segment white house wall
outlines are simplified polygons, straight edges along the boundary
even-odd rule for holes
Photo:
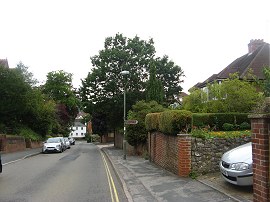
[[[85,137],[86,133],[86,126],[84,127],[79,126],[77,127],[72,127],[72,132],[70,133],[70,137],[77,138],[81,138]]]

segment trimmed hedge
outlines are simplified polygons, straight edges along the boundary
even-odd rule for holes
[[[214,128],[217,130],[222,130],[224,124],[227,123],[235,125],[237,124],[238,125],[242,124],[243,122],[250,123],[250,121],[248,117],[249,114],[247,113],[193,113],[192,118],[192,128],[199,128],[208,127]]]
[[[153,132],[154,131],[159,131],[160,117],[161,113],[150,113],[148,114],[147,114],[145,118],[145,122],[146,130],[149,131]]]
[[[161,113],[160,116],[159,128],[161,132],[167,135],[176,135],[182,132],[188,133],[187,132],[191,124],[192,116],[192,112],[185,110],[169,110]]]

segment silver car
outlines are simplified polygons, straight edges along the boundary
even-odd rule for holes
[[[51,152],[63,152],[65,148],[64,148],[63,144],[62,139],[58,137],[53,137],[55,138],[48,138],[47,141],[44,142],[42,150],[42,153]]]
[[[252,158],[252,142],[245,144],[235,148],[223,154],[219,165],[223,178],[230,183],[237,185],[244,186],[249,186],[253,184],[253,177]]]
[[[65,142],[67,150],[68,149],[72,148],[71,147],[70,144],[71,146],[69,139],[66,137],[64,137]]]

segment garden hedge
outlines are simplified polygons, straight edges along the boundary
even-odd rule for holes
[[[243,122],[250,123],[250,121],[248,117],[249,114],[247,113],[193,113],[192,118],[192,128],[200,128],[209,127],[213,128],[217,130],[222,130],[222,128],[223,124],[227,123],[235,125],[237,124],[238,125],[242,124]]]
[[[151,113],[147,114],[145,118],[145,122],[146,130],[149,131],[153,132],[154,131],[159,131],[160,129],[159,130],[160,126],[159,128],[160,121],[160,117],[161,113]]]
[[[169,111],[165,111],[160,114],[159,128],[161,132],[167,135],[176,135],[180,133],[187,133],[187,132],[191,125],[192,116],[192,112],[185,110],[167,110]]]

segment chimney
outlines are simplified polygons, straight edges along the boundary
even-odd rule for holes
[[[264,43],[263,39],[257,39],[253,40],[253,38],[248,45],[248,52],[250,53],[254,52],[257,48],[263,45]]]

